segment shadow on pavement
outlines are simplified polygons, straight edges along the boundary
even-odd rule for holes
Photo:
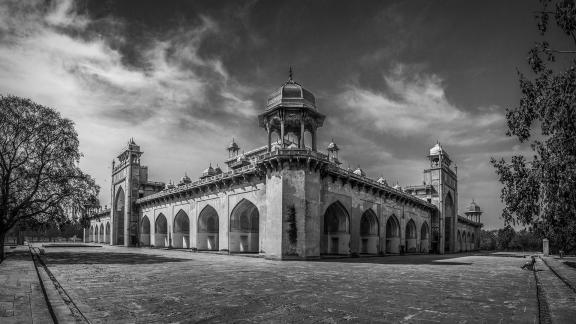
[[[316,262],[325,262],[348,263],[360,263],[383,264],[392,264],[415,265],[436,265],[440,266],[455,265],[471,265],[471,262],[449,261],[447,260],[460,258],[468,255],[457,255],[415,255],[393,256],[371,257],[347,258],[334,258],[328,257],[313,261]]]
[[[134,253],[102,253],[80,252],[49,252],[46,256],[46,262],[48,265],[69,264],[152,264],[174,262],[179,262],[190,261],[190,259],[173,258],[153,255]]]

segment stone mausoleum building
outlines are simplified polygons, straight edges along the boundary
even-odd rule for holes
[[[382,178],[375,180],[367,177],[362,169],[351,170],[341,167],[338,157],[339,147],[332,141],[324,154],[317,147],[318,131],[327,117],[318,110],[314,95],[293,80],[291,74],[289,80],[269,96],[265,109],[257,118],[267,137],[267,145],[242,153],[234,140],[227,148],[226,170],[209,166],[196,181],[186,175],[177,183],[151,182],[148,178],[148,167],[141,165],[142,150],[132,139],[112,164],[111,207],[93,215],[85,236],[85,241],[128,246],[143,246],[222,251],[233,253],[257,253],[268,258],[279,259],[296,258],[300,259],[317,258],[324,255],[400,254],[405,253],[448,253],[478,249],[481,209],[473,201],[464,216],[457,215],[458,197],[457,173],[447,152],[438,144],[431,148],[427,157],[430,163],[422,185],[404,187],[391,186]]]

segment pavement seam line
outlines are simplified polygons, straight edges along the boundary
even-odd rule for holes
[[[68,294],[48,268],[42,259],[42,258],[38,257],[39,264],[41,265],[48,277],[52,282],[55,288],[58,292],[63,301],[69,309],[74,317],[78,320],[82,321],[82,322],[91,324],[87,317],[82,313],[73,300]]]
[[[538,273],[535,265],[533,268],[533,273],[535,278],[536,284],[536,290],[538,306],[539,323],[543,324],[547,324],[552,323],[549,308],[548,302],[544,293],[543,286],[539,278]]]
[[[45,287],[39,271],[37,263],[38,263],[37,256],[32,252],[32,248],[30,247],[29,246],[29,251],[39,280],[40,286],[50,314],[52,319],[53,323],[58,324],[58,322],[52,306],[50,301],[47,295]]]
[[[542,258],[543,261],[546,266],[565,284],[575,293],[576,293],[576,288],[567,280],[557,272],[547,263],[545,259]]]

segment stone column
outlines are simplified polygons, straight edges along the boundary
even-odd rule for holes
[[[282,118],[281,123],[281,148],[284,148],[284,137],[285,133],[284,128],[284,121]]]
[[[300,128],[300,133],[299,148],[304,149],[305,149],[304,138],[305,137],[304,120],[301,120],[300,122],[301,130]]]
[[[268,140],[268,147],[267,151],[270,152],[271,152],[271,126],[268,122],[267,126]]]
[[[549,256],[549,240],[547,239],[543,239],[543,255],[545,256]]]

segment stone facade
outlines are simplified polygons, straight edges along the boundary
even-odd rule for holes
[[[140,165],[141,149],[132,139],[112,164],[111,208],[93,215],[85,240],[116,245],[165,247],[245,253],[257,253],[272,259],[317,258],[323,255],[344,255],[458,252],[459,248],[458,233],[475,234],[466,243],[478,238],[479,217],[474,220],[455,215],[458,195],[456,172],[450,168],[450,159],[438,143],[429,153],[430,169],[425,170],[428,184],[404,188],[391,187],[382,179],[369,179],[361,169],[353,170],[341,168],[338,158],[338,147],[334,142],[329,145],[327,155],[316,150],[317,129],[322,126],[325,116],[318,112],[314,96],[291,78],[269,97],[266,109],[259,117],[259,124],[266,130],[268,137],[267,145],[242,154],[234,141],[228,146],[227,171],[210,167],[194,182],[186,175],[177,184],[148,181],[148,168]],[[476,249],[478,244],[468,245],[466,250]],[[305,142],[305,137],[311,139],[308,146]]]

